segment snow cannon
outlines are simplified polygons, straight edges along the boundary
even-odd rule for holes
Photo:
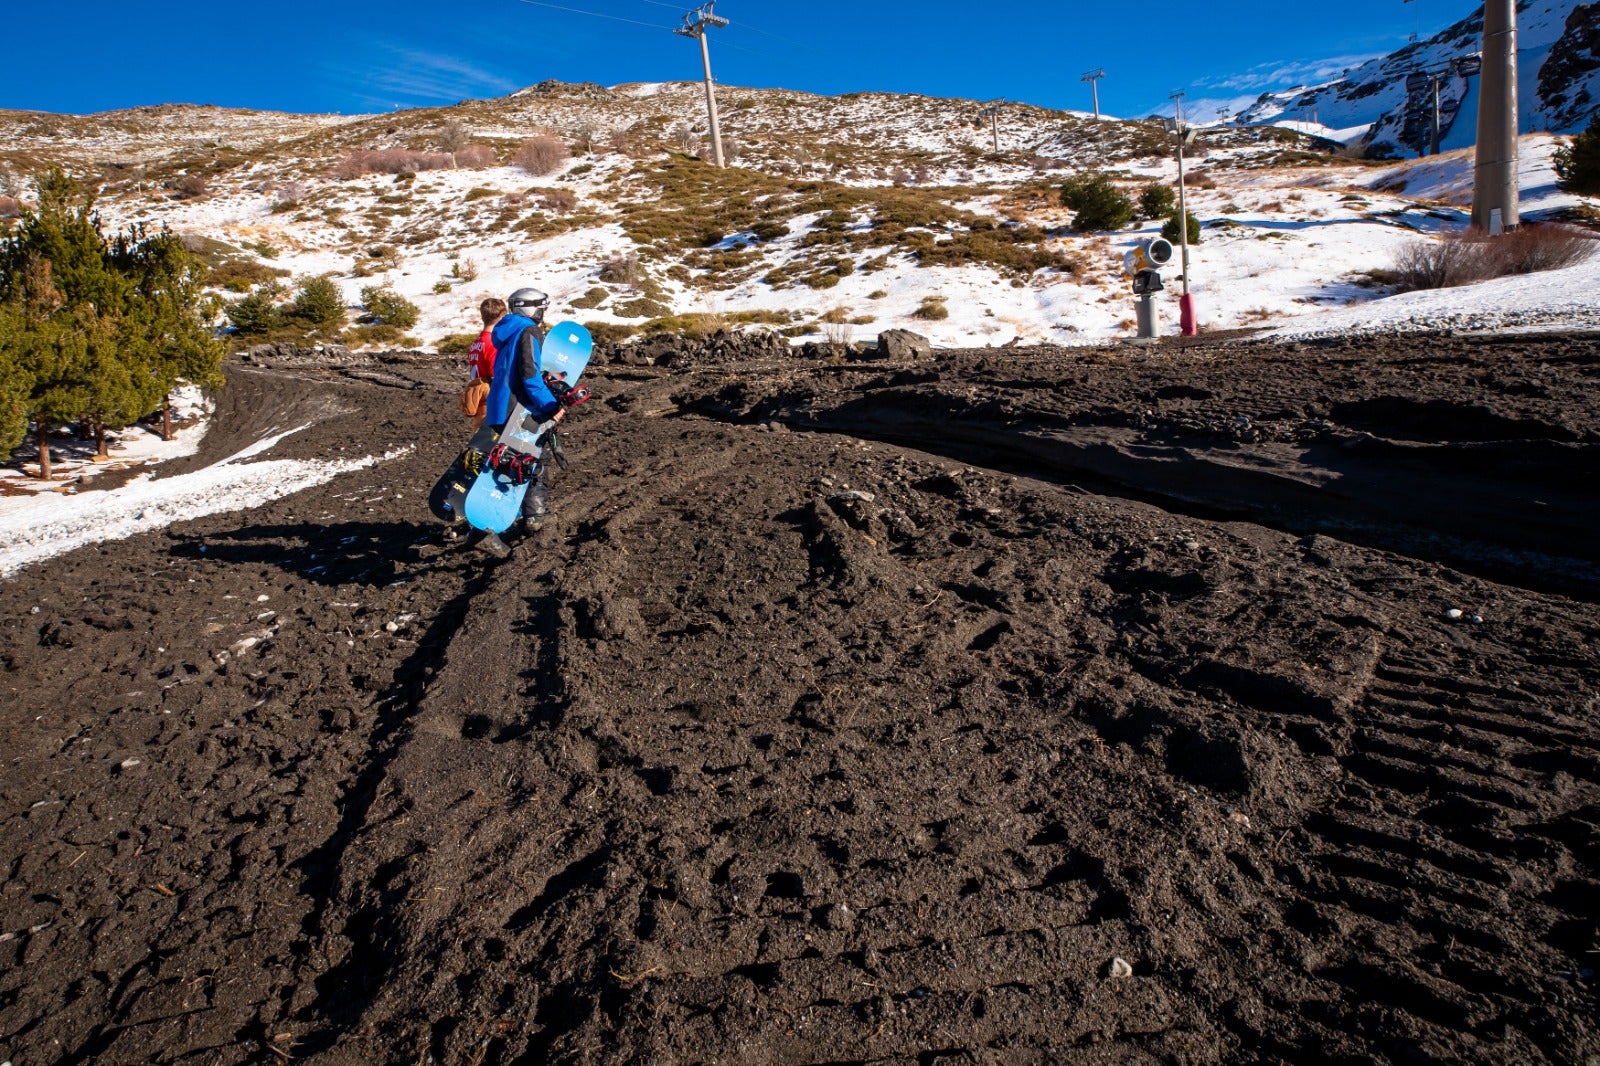
[[[1124,257],[1125,272],[1133,278],[1133,293],[1140,298],[1137,310],[1138,339],[1150,342],[1156,338],[1158,329],[1157,312],[1151,297],[1165,289],[1158,269],[1171,262],[1175,253],[1172,243],[1164,238],[1156,237],[1141,242]]]
[[[1143,241],[1135,248],[1127,253],[1124,258],[1125,273],[1136,278],[1141,272],[1158,270],[1172,261],[1175,251],[1171,242],[1161,237]]]

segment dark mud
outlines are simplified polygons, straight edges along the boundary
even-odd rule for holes
[[[0,584],[0,870],[0,1062],[39,1063],[1592,1063],[1600,1060],[1595,971],[1600,943],[1600,494],[1600,340],[1556,336],[1492,340],[1432,338],[1343,347],[950,353],[905,367],[763,357],[600,368],[567,442],[577,466],[555,485],[556,519],[497,564],[440,535],[422,496],[466,434],[445,366],[406,356],[328,365],[267,356],[235,369],[199,464],[301,423],[268,457],[349,457],[415,443],[415,452],[267,506],[67,554]]]

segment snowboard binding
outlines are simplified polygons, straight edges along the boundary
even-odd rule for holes
[[[538,472],[539,460],[537,456],[519,452],[502,444],[497,444],[488,452],[487,460],[489,468],[512,485],[517,486],[525,485],[533,481]]]

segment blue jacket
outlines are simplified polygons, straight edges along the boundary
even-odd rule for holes
[[[508,421],[513,399],[520,401],[526,409],[540,420],[549,419],[561,406],[543,380],[540,362],[542,333],[530,318],[509,313],[494,327],[491,336],[497,354],[494,374],[486,402],[485,421],[487,425],[502,426]]]

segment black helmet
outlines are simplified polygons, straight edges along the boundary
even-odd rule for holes
[[[541,320],[549,299],[545,292],[526,286],[512,293],[507,302],[510,312],[525,316],[536,321]]]

